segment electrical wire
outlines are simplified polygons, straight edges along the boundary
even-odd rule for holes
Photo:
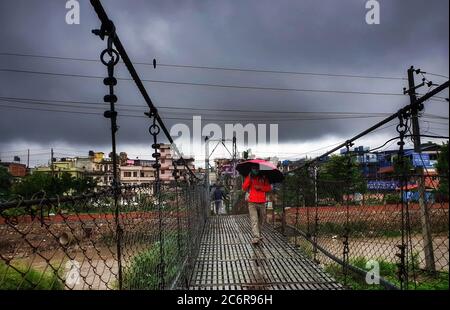
[[[335,77],[356,78],[365,79],[372,79],[395,80],[408,80],[402,77],[382,76],[357,75],[351,74],[340,74],[326,73],[308,72],[290,71],[276,70],[258,69],[246,68],[230,67],[208,66],[198,66],[186,64],[180,64],[158,63],[156,67],[168,67],[175,68],[196,69],[209,70],[232,71],[242,72],[261,73],[279,74],[298,75],[320,76]],[[1,56],[13,56],[22,57],[41,58],[59,60],[81,61],[88,62],[101,62],[97,59],[67,57],[57,56],[41,55],[17,53],[4,53],[0,53]],[[142,65],[153,66],[153,62],[132,62],[137,65]]]
[[[331,120],[360,119],[375,118],[380,118],[384,116],[369,115],[365,116],[353,116],[349,116],[331,117],[320,117],[298,118],[290,118],[278,119],[272,118],[260,119],[248,118],[250,119],[236,118],[225,119],[223,118],[202,118],[203,121],[215,121],[219,122],[236,121],[252,122],[261,121],[261,122],[268,121],[276,122],[297,121],[308,121]],[[31,107],[25,107],[13,106],[3,103],[5,104],[0,104],[0,107],[6,108],[27,110],[52,112],[71,113],[89,115],[103,115],[103,113],[98,113],[83,111],[78,111],[54,109]],[[164,117],[165,119],[172,120],[177,120],[192,121],[192,118],[182,117]],[[137,115],[120,113],[119,116],[124,117],[149,118],[143,115]],[[126,110],[118,109],[118,112],[124,111],[128,111]],[[1,102],[6,100],[0,100]],[[79,109],[79,107],[74,107]]]
[[[250,113],[285,114],[318,114],[341,115],[370,115],[387,116],[391,114],[390,112],[368,112],[364,113],[356,112],[330,111],[281,111],[259,110],[228,109],[202,108],[197,108],[188,106],[182,107],[176,107],[162,106],[157,109],[182,110],[207,111],[216,112],[227,112],[246,113]],[[26,102],[28,101],[32,102],[45,103],[67,103],[71,104],[92,105],[99,107],[108,105],[105,103],[86,101],[61,100],[45,99],[20,98],[16,97],[4,97],[0,96],[0,100],[8,101],[21,102]],[[144,108],[143,105],[137,105],[127,104],[120,107],[131,107]],[[139,112],[147,110],[144,109],[143,110],[139,110]]]
[[[252,86],[247,86],[223,84],[201,83],[175,81],[163,80],[145,79],[141,79],[142,82],[158,83],[172,85],[198,86],[220,88],[226,88],[252,90],[279,91],[305,92],[322,93],[342,94],[361,95],[393,96],[405,96],[401,93],[377,92],[351,91],[341,90],[331,90],[311,89],[289,88],[272,87]],[[11,69],[10,69],[1,68],[0,72],[21,73],[54,76],[72,77],[81,78],[103,79],[105,78],[101,76],[76,74],[60,73],[41,71]],[[132,78],[117,77],[116,80],[129,81],[133,81]]]

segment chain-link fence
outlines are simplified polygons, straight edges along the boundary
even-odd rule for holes
[[[307,166],[291,175],[287,175],[284,182],[276,191],[276,210],[269,214],[269,222],[281,228],[285,234],[290,235],[293,242],[336,278],[350,287],[360,289],[389,288],[418,289],[448,289],[449,271],[449,211],[448,195],[440,191],[439,181],[448,180],[448,175],[434,175],[425,169],[422,174],[408,173],[370,178],[331,180],[321,164],[314,166]],[[376,275],[380,276],[381,282],[377,281]],[[343,170],[350,171],[350,167]]]
[[[43,197],[33,200],[11,202],[0,204],[0,289],[173,289],[187,287],[206,215],[203,186],[183,181],[169,183],[160,185],[160,191],[156,192],[154,184],[120,187],[115,189],[111,187],[80,196]]]

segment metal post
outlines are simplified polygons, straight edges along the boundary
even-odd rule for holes
[[[109,92],[104,97],[104,102],[109,104],[110,109],[104,112],[104,117],[110,119],[111,129],[112,160],[113,170],[113,180],[111,185],[113,190],[115,223],[116,227],[117,240],[116,244],[118,268],[118,281],[119,289],[123,289],[122,272],[122,237],[123,231],[121,226],[119,217],[120,213],[119,206],[120,188],[118,172],[118,165],[116,153],[116,134],[118,130],[117,121],[117,112],[115,109],[115,104],[117,101],[117,97],[114,93],[114,88],[117,84],[117,80],[114,76],[114,68],[117,64],[120,58],[119,54],[113,47],[116,34],[114,24],[109,20],[103,20],[100,29],[95,29],[92,32],[103,40],[107,37],[107,46],[102,52],[100,56],[100,60],[107,68],[108,76],[103,80],[103,84],[108,87]]]
[[[236,193],[237,195],[237,180],[238,180],[236,171],[237,159],[237,153],[236,136],[233,136],[232,143],[232,152],[233,156],[232,161],[233,166],[232,181],[231,183],[232,189],[230,193],[230,202],[229,211],[233,205],[234,206],[237,202]]]
[[[423,174],[423,167],[416,167],[416,173],[418,176],[418,183],[419,203],[421,215],[421,220],[423,243],[425,257],[426,269],[430,272],[435,272],[435,266],[434,255],[431,232],[430,229],[430,222],[428,209],[425,200],[425,188]],[[414,152],[421,156],[421,147],[420,130],[418,118],[419,105],[416,103],[417,99],[415,90],[416,86],[415,85],[414,74],[415,70],[412,65],[408,70],[408,82],[409,90],[408,92],[412,108],[411,111],[414,148]]]
[[[313,245],[313,261],[317,263],[318,263],[317,255],[318,251],[317,246],[317,242],[318,224],[319,226],[318,219],[319,221],[318,214],[318,198],[317,177],[317,166],[315,165],[313,166],[314,180],[314,197],[315,215],[314,224]]]
[[[209,211],[211,207],[210,202],[210,181],[209,176],[210,172],[209,167],[210,167],[209,162],[209,137],[205,137],[205,185],[205,201],[208,209]]]
[[[282,205],[281,224],[281,232],[284,236],[286,232],[286,215],[285,211],[286,205],[286,198],[287,200],[286,193],[286,189],[287,183],[283,184],[282,193]]]
[[[53,179],[54,176],[54,155],[53,148],[51,148],[51,157],[50,161],[51,169],[51,175]]]

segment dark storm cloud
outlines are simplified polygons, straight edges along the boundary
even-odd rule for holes
[[[103,1],[107,12],[116,24],[118,33],[131,58],[140,61],[151,61],[154,57],[161,63],[170,63],[258,68],[295,71],[340,73],[366,75],[405,76],[407,67],[414,65],[428,71],[448,75],[448,0],[422,1],[381,1],[381,24],[368,26],[365,22],[365,0],[280,1]],[[11,52],[91,58],[97,58],[105,44],[89,32],[100,23],[88,1],[81,1],[81,25],[69,25],[65,23],[65,1],[31,1],[3,0],[0,4],[0,52]],[[146,87],[157,106],[165,106],[293,111],[329,111],[392,112],[408,102],[406,97],[353,95],[278,91],[246,90],[146,83]],[[37,143],[61,141],[71,144],[107,145],[109,141],[109,123],[100,115],[86,115],[0,108],[0,143],[13,142],[18,139]],[[339,90],[400,93],[406,81],[398,80],[345,79],[341,78],[248,73],[160,67],[136,66],[142,78],[218,84],[253,85],[268,87]],[[107,90],[100,79],[92,79],[45,76],[0,72],[0,96],[100,102]],[[279,141],[295,141],[316,140],[330,134],[344,138],[366,127],[379,119],[347,120],[280,122]],[[0,56],[0,68],[6,68],[82,74],[105,75],[107,70],[99,63],[89,63]],[[142,143],[149,141],[147,120],[138,118],[119,117],[119,142]],[[117,90],[120,106],[139,104],[145,105],[134,84],[127,81],[120,81]],[[268,115],[243,113],[233,117],[226,113],[204,113],[202,118],[238,118],[261,119]],[[426,112],[448,116],[448,108],[445,104],[431,103]],[[128,73],[120,65],[116,74],[128,78]],[[162,112],[166,117],[189,117],[184,115]],[[168,127],[180,121],[167,120]],[[103,113],[93,108],[90,112]]]

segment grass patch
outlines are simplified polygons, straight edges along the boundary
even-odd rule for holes
[[[3,262],[0,262],[0,290],[64,290],[64,285],[55,273],[51,271],[43,272],[37,270],[26,266],[17,264],[13,268],[7,265]]]
[[[178,250],[176,235],[169,235],[164,238],[163,246],[164,262],[164,271],[160,264],[161,260],[161,249],[159,241],[152,244],[150,248],[140,253],[133,258],[129,267],[125,269],[123,277],[123,289],[155,290],[159,289],[163,286],[165,287],[173,281],[178,273],[181,267],[177,260]],[[164,285],[162,282],[161,272],[164,272]]]
[[[431,274],[417,268],[418,264],[417,255],[415,255],[411,263],[410,270],[414,265],[416,282],[414,285],[414,275],[411,271],[409,274],[409,282],[408,289],[427,290],[449,290],[449,272],[439,272],[435,274]],[[367,284],[364,277],[349,270],[348,271],[346,282],[342,266],[334,263],[326,266],[324,270],[334,277],[336,281],[344,284],[351,289],[358,290],[382,290],[385,288],[381,285],[375,284]],[[400,287],[400,283],[397,274],[397,264],[378,259],[380,270],[380,276],[384,278],[398,287]],[[366,267],[367,259],[359,257],[361,258],[350,259],[350,264],[364,270],[369,270]]]
[[[363,221],[352,221],[348,223],[349,235],[352,237],[401,237],[401,228],[398,223],[375,222]],[[339,235],[343,234],[346,226],[345,223],[339,223],[328,221],[319,223],[317,231],[318,235],[328,236]],[[449,227],[447,223],[432,223],[432,234],[439,234],[448,232]],[[411,233],[416,234],[421,233],[421,227],[418,225],[414,225],[411,229]],[[298,225],[299,229],[306,231],[306,225]],[[314,230],[314,227],[310,228]]]

